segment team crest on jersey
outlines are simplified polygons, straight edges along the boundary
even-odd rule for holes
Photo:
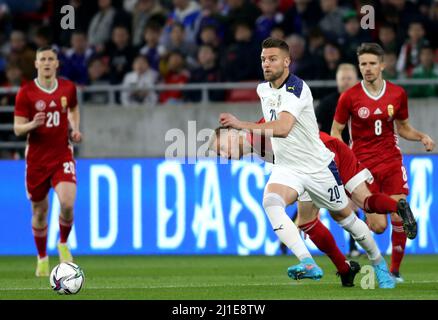
[[[66,96],[62,96],[61,99],[61,101],[62,111],[65,112],[68,103],[67,98]]]
[[[368,118],[370,114],[370,110],[366,107],[361,107],[358,111],[358,115],[359,117],[364,119]]]
[[[392,118],[394,114],[394,106],[391,104],[389,104],[387,108],[387,110],[389,118]]]
[[[37,111],[41,111],[45,110],[46,106],[46,105],[45,101],[41,100],[39,100],[35,103],[35,107]]]

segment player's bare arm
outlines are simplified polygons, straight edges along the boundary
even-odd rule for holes
[[[227,126],[232,127],[237,129],[241,129],[250,131],[259,130],[259,133],[266,136],[280,137],[284,138],[287,137],[292,128],[296,121],[294,116],[288,112],[280,112],[277,120],[272,121],[263,123],[257,123],[241,121],[233,115],[228,113],[224,113],[220,114],[220,122],[223,126]]]
[[[14,117],[14,131],[15,135],[20,136],[26,135],[29,131],[33,130],[43,125],[44,125],[46,116],[47,115],[43,112],[39,112],[37,113],[36,113],[32,121],[29,121],[29,119],[25,117],[17,116]]]
[[[68,119],[72,129],[71,136],[72,141],[76,143],[80,143],[82,139],[82,135],[79,129],[80,119],[80,114],[79,107],[77,106],[68,110]]]
[[[345,127],[345,124],[342,124],[334,120],[332,124],[331,132],[331,136],[332,136],[340,140],[340,141],[344,141],[342,139],[342,133]]]
[[[435,147],[435,143],[433,139],[428,135],[415,129],[415,128],[411,126],[408,119],[403,120],[399,120],[395,120],[399,135],[405,139],[412,141],[421,141],[428,152],[432,151]]]

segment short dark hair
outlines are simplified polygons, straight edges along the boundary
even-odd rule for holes
[[[376,43],[363,43],[358,47],[357,51],[357,55],[358,57],[364,54],[372,54],[378,56],[381,61],[383,61],[384,51],[380,45]]]
[[[44,47],[39,47],[36,52],[37,54],[44,51],[51,51],[57,55],[58,55],[58,51],[54,48],[51,46],[42,46]]]
[[[284,41],[283,40],[270,37],[269,37],[262,42],[262,49],[269,48],[278,48],[284,51],[288,54],[289,54],[289,48],[288,44]]]

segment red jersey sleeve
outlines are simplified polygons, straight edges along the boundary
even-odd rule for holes
[[[401,98],[400,104],[400,108],[398,112],[396,113],[395,118],[396,119],[400,120],[404,120],[408,118],[409,116],[408,111],[408,107],[407,96],[406,92],[402,87],[401,91],[401,95],[400,100]]]
[[[69,108],[71,109],[76,107],[78,105],[77,98],[77,92],[76,85],[72,83],[71,84],[71,89],[70,98],[71,104],[69,104]]]
[[[347,92],[342,93],[338,101],[335,113],[334,120],[341,124],[346,124],[350,117],[350,112],[351,100],[350,96],[347,90]]]
[[[31,104],[23,88],[20,88],[20,89],[17,94],[16,99],[14,111],[14,116],[26,117],[31,121],[30,116],[31,116],[30,112],[31,108],[30,104]]]

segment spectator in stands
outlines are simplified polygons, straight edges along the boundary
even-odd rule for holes
[[[339,43],[342,49],[344,61],[349,63],[356,64],[357,62],[357,49],[362,43],[367,42],[371,42],[372,40],[371,36],[368,29],[364,29],[360,27],[359,19],[355,10],[347,10],[343,16],[343,20],[345,29],[345,33],[338,39],[338,43]]]
[[[109,85],[110,83],[109,79],[108,66],[103,57],[98,55],[90,59],[88,65],[88,81],[87,85],[92,86]],[[100,92],[84,93],[84,102],[91,104],[108,104],[109,100],[108,90],[104,90]]]
[[[195,43],[187,41],[185,35],[185,27],[180,23],[176,22],[171,26],[170,37],[167,43],[165,44],[166,52],[170,52],[175,50],[179,50],[186,58],[186,62],[189,68],[197,66],[196,55],[197,49]]]
[[[14,64],[8,64],[5,71],[6,77],[6,81],[2,83],[0,87],[5,88],[20,87],[24,80],[22,71],[18,65]],[[11,93],[9,94],[0,95],[0,106],[15,106],[15,98],[16,94]],[[13,117],[10,118],[11,122],[9,123],[13,123]],[[2,118],[5,115],[1,115]]]
[[[36,48],[51,46],[52,46],[53,42],[53,39],[51,27],[46,26],[42,26],[38,28],[37,28],[33,37],[32,41]],[[55,49],[57,49],[57,46],[55,46]]]
[[[88,45],[87,38],[85,32],[81,31],[76,31],[72,34],[70,42],[72,46],[63,53],[59,55],[60,63],[60,74],[65,77],[79,85],[85,85],[88,81],[88,73],[87,68],[89,59],[91,58],[94,52]]]
[[[398,58],[397,65],[397,70],[400,74],[404,74],[408,77],[410,77],[414,68],[419,65],[419,54],[421,47],[425,45],[429,45],[429,41],[425,37],[425,30],[422,22],[418,21],[414,21],[409,24],[408,32],[409,38],[405,42],[402,47]]]
[[[134,70],[127,73],[124,78],[123,83],[123,87],[130,90],[123,91],[121,95],[121,102],[124,107],[144,104],[152,106],[156,104],[158,100],[158,95],[154,90],[146,89],[146,87],[155,85],[158,81],[159,77],[159,73],[150,67],[146,57],[142,55],[138,55],[134,60],[132,69]]]
[[[199,4],[193,0],[172,0],[173,5],[174,9],[168,16],[166,27],[163,34],[164,42],[170,37],[171,27],[174,22],[178,22],[185,26],[185,31],[186,40],[192,43],[196,43],[196,36],[198,31],[195,23],[201,13]]]
[[[318,1],[304,0],[295,0],[294,4],[291,8],[286,11],[284,21],[284,29],[286,34],[290,34],[292,33],[299,34],[303,36],[307,36],[311,30],[315,28],[322,17],[322,13]]]
[[[216,51],[219,52],[219,50],[222,50],[221,41],[220,37],[218,36],[217,29],[214,25],[204,25],[200,31],[199,40],[199,44],[202,45],[210,45],[215,48]]]
[[[282,23],[284,19],[284,14],[278,11],[279,4],[279,0],[260,0],[258,3],[258,7],[262,13],[257,19],[255,23],[255,34],[256,40],[260,42],[269,37],[274,26],[276,26]]]
[[[308,52],[316,58],[321,58],[322,60],[324,53],[324,47],[326,40],[323,33],[322,32],[319,28],[320,27],[316,27],[309,32],[308,37]]]
[[[174,51],[168,54],[166,66],[166,72],[164,78],[164,84],[184,84],[188,82],[189,78],[189,73],[187,69],[186,69],[184,56],[178,51]],[[160,93],[159,99],[160,103],[174,104],[183,102],[183,94],[181,90],[168,90]]]
[[[16,30],[11,33],[10,38],[10,49],[7,55],[6,59],[8,64],[15,64],[19,66],[23,73],[24,78],[28,80],[32,80],[35,75],[35,69],[34,65],[35,57],[35,51],[28,46],[25,34],[21,31]]]
[[[136,55],[134,49],[130,43],[130,38],[128,29],[124,25],[119,25],[114,28],[112,32],[112,40],[107,47],[108,47],[106,53],[109,57],[110,77],[110,84],[120,84],[123,80],[124,76],[127,72],[131,70],[133,60]]]
[[[414,69],[412,74],[412,78],[427,79],[438,79],[438,66],[435,62],[436,57],[433,48],[429,46],[423,46],[420,51],[420,64]],[[438,95],[438,86],[433,84],[429,85],[419,85],[413,86],[409,92],[411,97],[433,97]]]
[[[218,59],[215,50],[212,46],[208,45],[203,45],[199,47],[198,54],[198,61],[199,67],[192,70],[191,69],[189,82],[194,83],[208,83],[221,82],[222,78],[221,71],[218,65]],[[224,101],[225,97],[225,92],[222,90],[208,90],[208,98],[210,102]],[[185,99],[189,101],[198,102],[202,100],[202,96],[200,91],[191,91],[191,90],[184,93]]]
[[[388,23],[384,23],[379,27],[378,36],[378,42],[384,50],[385,51],[389,52],[393,52],[397,55],[399,51],[399,45],[397,40],[396,35],[395,27],[392,25]]]
[[[226,17],[221,14],[218,3],[218,0],[199,0],[200,6],[200,13],[197,18],[195,22],[196,38],[196,42],[199,43],[201,30],[206,26],[211,26],[215,28],[218,37],[222,42],[225,38],[227,25],[226,24]]]
[[[430,22],[430,28],[429,32],[432,36],[429,37],[431,44],[434,48],[438,47],[438,37],[436,36],[438,33],[438,1],[433,1],[430,8],[428,17]]]
[[[313,79],[316,77],[316,73],[315,62],[311,55],[306,53],[306,46],[305,39],[301,36],[297,34],[293,34],[286,38],[286,42],[289,46],[291,58],[291,63],[289,67],[291,73],[296,75],[301,78],[305,80]]]
[[[138,0],[135,5],[132,16],[132,45],[136,47],[142,44],[144,34],[144,30],[148,21],[153,17],[157,15],[165,15],[165,10],[161,5],[159,0]]]
[[[411,1],[401,0],[391,0],[389,1],[382,1],[383,4],[382,11],[384,15],[384,21],[396,24],[398,32],[399,32],[398,39],[405,39],[407,36],[406,32],[409,28],[409,26],[413,21],[417,21],[422,18],[422,17],[417,7],[417,4]]]
[[[385,69],[384,69],[382,74],[384,79],[391,80],[395,80],[399,78],[400,78],[399,74],[396,68],[397,58],[397,56],[395,52],[391,51],[386,51],[384,55]]]
[[[345,31],[345,27],[343,21],[343,16],[345,15],[346,9],[339,6],[338,4],[338,0],[320,0],[320,6],[323,13],[323,16],[319,23],[319,26],[327,38],[333,41],[335,41],[343,35]]]
[[[233,27],[238,23],[245,22],[250,28],[252,31],[254,28],[254,22],[261,14],[259,9],[252,1],[246,0],[226,0],[228,11],[226,14],[226,23],[228,26],[228,32],[225,39],[225,43],[228,44],[232,43],[235,36]]]
[[[270,37],[274,38],[275,39],[280,39],[284,41],[286,37],[285,31],[284,30],[282,26],[283,25],[275,25],[271,30]]]
[[[228,48],[224,57],[224,72],[226,81],[237,81],[258,80],[262,78],[260,64],[260,46],[258,42],[254,41],[251,26],[245,21],[235,23],[234,28],[234,42]]]
[[[317,78],[324,80],[331,80],[336,78],[336,72],[342,58],[341,53],[339,46],[336,43],[328,41],[324,46],[323,64],[319,62],[315,64],[317,71]],[[325,87],[323,88],[315,88],[312,92],[315,98],[321,98],[331,93],[333,89]]]
[[[112,0],[99,0],[98,3],[99,7],[99,11],[95,14],[90,23],[88,31],[88,40],[90,45],[95,47],[97,52],[103,52],[105,43],[109,41],[111,37],[111,32],[115,18],[116,14],[116,10],[112,7]]]
[[[160,62],[161,58],[165,55],[166,51],[165,46],[160,43],[160,39],[163,28],[158,21],[150,19],[146,25],[144,32],[144,42],[142,46],[138,49],[138,53],[146,56],[152,68],[158,71],[160,70]]]

